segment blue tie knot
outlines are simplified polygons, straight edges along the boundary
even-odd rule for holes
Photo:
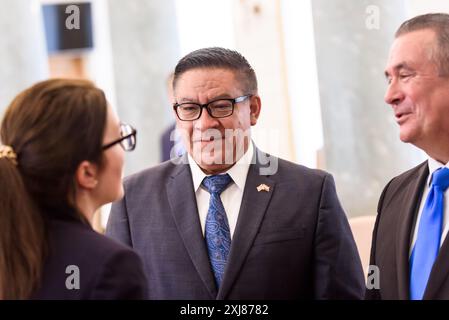
[[[444,167],[435,171],[432,176],[432,181],[431,185],[434,186],[438,187],[444,192],[449,186],[449,169],[445,167]]]
[[[212,194],[212,193],[221,194],[226,188],[232,180],[230,176],[227,174],[224,174],[220,175],[214,175],[206,177],[203,181],[202,184],[206,189],[208,192]]]

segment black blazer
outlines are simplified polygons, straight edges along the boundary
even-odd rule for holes
[[[383,191],[378,204],[378,214],[373,234],[370,264],[379,266],[380,290],[366,290],[366,299],[398,299],[402,300],[409,299],[409,280],[410,276],[409,269],[409,251],[418,212],[425,184],[429,174],[427,160],[416,167],[396,177],[390,181]],[[449,299],[449,244],[447,236],[442,245],[438,256],[429,278],[428,284],[422,299]]]
[[[170,161],[125,179],[125,198],[113,205],[106,234],[133,247],[142,256],[149,283],[149,299],[362,299],[365,291],[364,278],[360,260],[345,214],[338,200],[332,176],[326,172],[311,169],[273,157],[269,165],[279,164],[272,174],[264,173],[264,166],[257,156],[257,162],[250,165],[238,219],[221,288],[216,287],[200,223],[189,164],[176,165]],[[270,186],[269,191],[257,191],[261,183]],[[255,154],[261,152],[255,149]]]
[[[31,297],[33,299],[125,299],[143,299],[146,295],[146,280],[143,270],[141,261],[137,254],[127,247],[96,232],[89,226],[72,218],[65,219],[52,219],[48,221],[47,226],[49,246],[49,254],[45,262],[41,285]],[[74,275],[74,271],[66,270],[69,265],[78,266],[80,283],[79,290],[69,290],[66,286],[67,278]],[[75,283],[69,279],[69,283]]]

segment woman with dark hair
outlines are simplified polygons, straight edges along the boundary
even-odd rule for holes
[[[6,111],[0,131],[0,299],[136,299],[145,298],[146,282],[140,258],[130,249],[95,232],[91,226],[93,214],[102,205],[123,197],[122,176],[124,152],[135,149],[136,131],[131,127],[121,123],[107,102],[104,93],[88,81],[55,79],[38,83],[17,96]]]

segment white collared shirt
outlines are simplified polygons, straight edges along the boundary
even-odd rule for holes
[[[225,173],[229,174],[232,179],[232,181],[228,187],[220,195],[228,220],[230,230],[231,238],[232,239],[237,222],[248,172],[253,157],[254,147],[250,142],[247,152],[227,171]],[[201,227],[204,237],[205,229],[205,225],[207,214],[209,207],[210,194],[201,184],[206,175],[195,162],[192,157],[188,153],[188,159],[190,166],[196,198]]]
[[[432,174],[437,170],[443,167],[449,168],[449,162],[445,165],[436,160],[429,158],[428,161],[429,173],[421,201],[415,226],[413,233],[412,244],[409,250],[409,255],[410,257],[414,246],[416,242],[419,226],[420,221],[422,213],[429,191],[431,182]],[[444,193],[444,203],[443,222],[441,238],[440,243],[440,248],[443,243],[449,230],[449,212],[448,197],[448,193],[449,187]]]

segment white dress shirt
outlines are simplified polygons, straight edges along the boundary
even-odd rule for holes
[[[432,174],[438,169],[444,167],[449,168],[449,162],[445,165],[429,157],[428,161],[429,173],[421,201],[415,226],[413,233],[412,244],[409,250],[409,256],[411,256],[412,251],[416,242],[419,226],[420,221],[423,209],[429,192],[431,181]],[[443,243],[449,230],[449,206],[447,205],[448,197],[448,193],[449,187],[444,193],[444,204],[443,221],[442,232],[440,242],[440,248]]]
[[[237,222],[248,172],[254,152],[254,146],[250,143],[247,151],[240,160],[235,163],[226,173],[233,179],[230,184],[220,195],[227,217],[230,230],[231,238],[232,239]],[[210,194],[201,184],[206,175],[195,162],[188,153],[188,159],[192,175],[198,210],[203,236],[205,232],[205,225],[207,214],[209,207]]]

